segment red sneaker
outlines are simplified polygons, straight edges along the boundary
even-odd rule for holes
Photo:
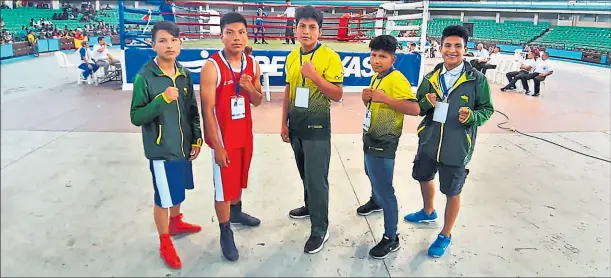
[[[201,231],[201,226],[195,224],[191,224],[186,222],[183,222],[183,214],[181,213],[174,217],[170,217],[170,221],[169,228],[170,234],[173,235],[184,233],[196,233],[200,231]]]
[[[176,269],[182,268],[182,264],[181,260],[178,256],[176,251],[173,245],[173,243],[169,234],[164,234],[159,236],[160,240],[160,255],[168,267]]]

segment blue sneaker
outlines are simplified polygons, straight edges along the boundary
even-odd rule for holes
[[[437,218],[437,214],[435,210],[429,215],[424,212],[424,209],[420,210],[420,211],[406,215],[404,218],[405,221],[415,223],[426,223],[435,221]]]
[[[443,256],[447,248],[450,246],[451,242],[451,237],[447,237],[444,235],[440,233],[437,238],[433,243],[428,250],[428,255],[432,257],[438,258]]]

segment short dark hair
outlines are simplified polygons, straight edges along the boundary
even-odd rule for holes
[[[178,38],[180,35],[180,31],[178,26],[173,22],[164,20],[165,21],[160,21],[156,23],[155,24],[151,32],[153,41],[157,40],[156,39],[157,32],[164,30],[171,34],[174,37]]]
[[[466,47],[469,38],[469,34],[466,28],[462,26],[458,25],[453,25],[445,28],[442,33],[441,41],[442,45],[445,39],[446,38],[452,36],[457,36],[463,38],[463,40]]]
[[[390,35],[381,35],[374,38],[374,39],[370,41],[369,46],[370,50],[374,51],[375,50],[379,50],[388,52],[394,55],[398,46],[398,42],[396,38]]]
[[[303,6],[297,9],[295,15],[295,19],[297,24],[302,19],[312,19],[316,20],[319,26],[319,28],[322,28],[323,20],[323,15],[321,11],[314,7],[310,5],[306,5],[308,6]]]
[[[103,38],[105,37],[101,36],[99,37],[98,37],[97,41],[99,42],[105,39]]]
[[[500,53],[501,49],[499,46],[498,46],[494,47],[499,50]]]
[[[222,16],[220,20],[220,26],[221,30],[224,30],[225,26],[229,24],[236,23],[243,23],[245,27],[248,27],[247,22],[243,15],[240,14],[236,12],[229,12]]]

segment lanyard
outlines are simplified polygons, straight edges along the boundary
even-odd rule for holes
[[[378,89],[383,79],[395,70],[394,66],[393,68],[392,66],[385,74],[384,73],[380,79],[379,77],[379,81],[375,89]],[[373,89],[373,84],[376,82],[374,81],[378,78],[374,78],[371,82],[370,84],[370,88]],[[372,101],[370,100],[367,105],[368,110]],[[380,76],[379,74],[378,76]]]
[[[445,74],[440,74],[439,77],[438,81],[442,90],[442,101],[444,101],[445,102],[449,94],[449,90],[446,85],[445,78]],[[463,67],[463,69],[459,75],[459,79],[461,77],[465,70]],[[445,72],[448,73],[448,71]]]
[[[231,72],[231,76],[235,87],[236,95],[237,96],[239,96],[240,85],[236,81],[235,74],[229,62],[224,54],[224,50],[221,50],[221,55],[229,68]],[[240,80],[243,73],[244,65],[244,60],[243,56],[241,56],[241,60],[240,73],[238,79],[238,81]]]
[[[317,43],[317,44],[313,50],[311,54],[310,61],[310,63],[313,59],[315,53],[319,47],[319,43]],[[303,55],[300,50],[300,68],[303,64]],[[301,87],[304,87],[305,85],[305,78],[302,74],[302,80]]]

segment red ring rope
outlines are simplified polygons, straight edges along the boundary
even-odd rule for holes
[[[203,6],[207,5],[228,6],[236,6],[236,3],[226,2],[215,2],[193,1],[171,1],[177,5],[192,5]],[[379,9],[379,6],[360,6],[356,7],[348,5],[342,6],[320,5],[312,5],[313,7],[321,9],[337,8],[342,9],[352,9],[356,8],[361,9]],[[288,7],[284,4],[268,4],[246,3],[238,4],[239,6],[256,7]]]
[[[195,33],[181,33],[181,36],[186,37],[194,37],[198,38],[203,37],[220,37],[220,34]],[[278,39],[293,38],[290,36],[272,35],[270,36],[266,35],[265,38],[268,39]],[[337,37],[333,36],[322,36],[318,39],[323,40],[337,40]],[[363,37],[355,37],[350,39],[358,40],[362,39],[363,40],[368,40],[371,38]],[[254,34],[249,34],[248,37],[250,38],[254,38]]]
[[[160,15],[174,15],[178,16],[197,17],[213,17],[217,16],[220,17],[224,14],[211,14],[203,12],[204,13],[184,13],[178,12],[174,13],[170,12],[161,12]],[[350,20],[387,20],[387,17],[376,17],[370,18],[358,17],[354,17]],[[274,19],[281,20],[296,19],[293,17],[271,16],[267,16],[263,19]],[[324,20],[340,20],[340,17],[325,17]],[[252,15],[242,15],[246,18],[257,18],[260,16]]]

